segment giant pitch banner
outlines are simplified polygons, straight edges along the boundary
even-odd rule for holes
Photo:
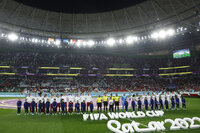
[[[121,112],[117,113],[111,112],[113,113],[107,113],[107,115],[103,114],[105,113],[83,114],[83,120],[85,121],[90,120],[94,121],[101,120],[108,120],[107,124],[107,128],[111,131],[117,133],[125,133],[144,132],[150,132],[161,131],[165,131],[167,130],[165,126],[166,123],[171,123],[170,130],[176,130],[193,129],[200,128],[200,119],[199,117],[185,118],[177,118],[173,120],[171,119],[166,119],[162,121],[151,121],[146,125],[143,124],[135,121],[136,120],[130,120],[132,117],[132,119],[148,117],[161,117],[165,114],[164,113],[163,111],[148,111],[144,112],[142,111],[139,111],[135,112]],[[121,119],[127,119],[131,121],[128,123],[123,123],[123,124],[118,120]],[[143,128],[140,127],[143,126]]]

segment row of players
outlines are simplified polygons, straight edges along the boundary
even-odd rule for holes
[[[92,101],[92,97],[88,92],[88,95],[78,95],[74,96],[72,93],[69,95],[62,94],[60,95],[54,95],[52,94],[49,98],[47,94],[46,93],[43,97],[42,94],[31,96],[31,94],[27,94],[29,95],[27,96],[24,103],[25,115],[28,114],[29,108],[33,116],[35,111],[39,114],[43,113],[41,112],[46,112],[47,116],[50,113],[57,115],[57,109],[59,110],[59,114],[60,113],[62,109],[62,115],[64,115],[67,110],[67,106],[69,114],[72,114],[74,107],[75,104],[75,112],[80,113],[80,108],[81,110],[81,112],[86,112],[86,105],[87,107],[87,113],[88,111],[88,107],[90,107],[90,112],[93,112],[93,108],[94,108]],[[17,109],[18,115],[20,114],[21,110],[22,103],[20,99],[17,103]]]
[[[138,107],[138,111],[141,111],[143,107],[145,110],[149,110],[149,106],[151,110],[158,110],[160,106],[160,109],[163,110],[165,106],[166,111],[167,110],[171,107],[172,110],[174,110],[176,105],[177,110],[179,110],[181,102],[182,104],[182,108],[185,109],[186,109],[186,101],[184,97],[179,93],[175,94],[174,92],[170,93],[168,91],[165,95],[163,91],[160,96],[158,93],[150,95],[148,92],[146,96],[144,92],[143,95],[141,97],[137,94],[132,94],[129,99],[124,93],[121,99],[122,105],[122,111],[124,111],[124,108],[127,112],[129,104],[131,104],[132,110],[133,111],[137,110],[134,108]],[[119,112],[119,102],[120,100],[118,95],[117,93],[115,97],[112,96],[112,93],[110,97],[109,97],[104,94],[105,95],[101,98],[100,94],[97,98],[97,109],[98,113],[100,109],[100,112],[102,107],[102,102],[104,106],[104,112],[107,112],[108,108],[107,109],[109,103],[109,110],[113,111],[114,104],[115,106],[115,112],[117,108],[118,112]]]
[[[160,109],[164,109],[164,104],[167,111],[171,105],[171,109],[175,109],[175,104],[178,110],[179,108],[180,103],[182,103],[182,108],[186,108],[185,102],[186,103],[185,99],[184,99],[178,92],[176,96],[174,92],[170,93],[168,91],[165,95],[164,92],[160,95],[157,92],[157,95],[152,94],[151,96],[149,93],[146,96],[145,93],[140,97],[138,94],[130,96],[129,101],[128,98],[124,93],[121,99],[118,95],[117,93],[116,96],[112,96],[112,94],[108,97],[106,93],[105,93],[103,97],[99,95],[96,100],[97,100],[97,112],[102,111],[102,102],[104,106],[104,112],[108,112],[108,104],[109,106],[109,110],[110,112],[114,111],[114,105],[115,107],[115,111],[117,110],[119,113],[119,107],[120,99],[122,103],[122,111],[126,110],[127,112],[129,103],[130,103],[133,111],[134,111],[137,106],[139,111],[142,110],[143,106],[147,111],[149,107],[149,105],[151,110],[158,109],[158,106],[160,106]],[[79,113],[81,108],[81,113],[85,113],[87,107],[87,113],[88,111],[88,107],[90,107],[90,111],[92,114],[94,107],[92,100],[93,101],[91,96],[89,93],[87,96],[83,95],[79,96],[79,95],[75,96],[73,96],[71,92],[71,95],[67,96],[64,94],[53,96],[55,95],[50,95],[52,96],[48,98],[46,94],[43,98],[41,94],[37,97],[37,94],[33,97],[29,94],[26,99],[24,105],[25,110],[25,114],[28,114],[28,108],[29,108],[33,115],[35,111],[40,113],[45,111],[46,108],[46,114],[49,114],[49,112],[56,114],[58,108],[60,113],[60,109],[64,115],[67,110],[67,102],[68,104],[68,110],[70,114],[73,112],[74,102],[75,104],[75,112]],[[21,100],[17,102],[18,112],[19,115],[20,113],[22,103]]]

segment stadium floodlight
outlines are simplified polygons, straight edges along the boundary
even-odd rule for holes
[[[138,37],[136,36],[134,36],[133,39],[136,43],[138,41]]]
[[[88,44],[87,43],[86,41],[83,41],[82,44],[84,47]]]
[[[157,39],[159,36],[160,35],[156,32],[151,35],[151,36],[153,39]]]
[[[112,46],[115,44],[115,40],[113,38],[109,38],[107,41],[107,45]]]
[[[32,38],[32,42],[35,43],[39,42],[38,41],[38,39],[36,38]]]
[[[36,39],[35,37],[35,43],[39,42],[38,41],[37,37]]]
[[[32,38],[31,42],[32,40],[33,44],[35,42],[35,38]]]
[[[174,29],[171,29],[167,30],[167,35],[169,36],[173,36],[175,34],[175,30]]]
[[[150,37],[152,36],[148,35],[148,39],[152,38]]]
[[[18,39],[18,35],[14,33],[10,33],[8,36],[8,39],[12,41],[16,41]]]
[[[24,37],[20,37],[20,40],[23,41],[24,41]]]
[[[158,38],[165,39],[167,35],[165,30],[160,30],[158,34],[159,36],[160,37]]]
[[[127,44],[129,44],[133,43],[134,40],[132,36],[128,36],[125,40]]]
[[[118,41],[120,44],[124,42],[122,41],[124,40],[120,39]]]
[[[92,40],[88,40],[90,41],[87,41],[88,46],[90,47],[94,46],[95,42]]]
[[[79,47],[80,49],[81,43],[80,41],[79,41],[76,42],[77,47]]]
[[[58,47],[61,43],[61,40],[60,39],[56,39],[55,43]]]

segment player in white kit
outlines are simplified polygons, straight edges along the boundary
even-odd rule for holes
[[[92,101],[92,97],[89,93],[87,94],[89,95],[85,96],[86,100],[87,111],[88,113],[88,108],[90,105]]]
[[[155,97],[158,102],[159,100],[159,98],[160,96],[158,92],[157,91]],[[155,99],[154,98],[154,100],[155,100]]]
[[[166,95],[166,97],[168,102],[168,106],[171,105],[171,95],[169,91],[168,91]]]
[[[150,94],[148,93],[146,97],[147,97],[148,104],[150,104],[151,98]]]
[[[41,114],[43,110],[42,111],[43,107],[41,108],[39,105],[41,102],[42,104],[44,100],[42,94],[43,93],[39,93],[38,99],[36,100],[38,100],[38,104],[37,103],[38,109],[38,114],[41,115]]]
[[[65,109],[67,112],[67,97],[65,93],[61,96],[61,99],[63,99],[65,104]]]
[[[38,107],[37,109],[38,106],[38,97],[36,93],[35,93],[34,97],[33,97],[36,104],[35,106],[36,110],[36,114],[37,112]]]
[[[48,98],[47,94],[45,94],[43,98],[43,113],[45,113],[45,109],[47,100]]]
[[[30,93],[29,93],[27,97],[26,98],[29,105],[30,111],[31,113],[31,105],[32,99],[35,97],[32,97]]]
[[[61,98],[58,93],[56,96],[57,107],[59,111],[59,115],[60,113],[60,108]]]
[[[172,95],[170,96],[175,98],[175,94],[174,90],[171,94]]]
[[[132,96],[131,94],[129,101],[130,99],[131,104],[133,102],[131,101],[136,101],[135,98],[134,94]]]
[[[153,92],[151,98],[155,100],[155,94]],[[149,104],[150,104],[150,103],[149,102]]]
[[[162,92],[161,97],[163,104],[164,104],[165,99],[165,95],[164,92]]]
[[[72,93],[68,96],[68,102],[72,102],[72,107],[75,102],[75,98]],[[73,106],[72,108],[72,113],[73,111]]]
[[[177,96],[179,100],[179,105],[182,106],[182,101],[180,92],[177,92]]]
[[[80,97],[81,107],[81,114],[83,111],[83,107],[82,109],[83,105],[83,101],[86,101],[86,98],[84,94],[82,93]]]
[[[172,96],[175,100],[175,93],[176,92],[172,91],[170,101],[171,103],[171,101]],[[172,102],[170,105],[172,106]]]
[[[80,100],[80,95],[78,93],[75,97],[75,107],[76,107],[77,100],[79,102]],[[77,111],[76,108],[75,109],[75,113]],[[80,104],[81,103],[79,103],[79,104]]]
[[[43,102],[43,98],[42,94],[39,94],[38,99],[36,100]]]
[[[133,94],[131,95],[129,100],[132,108],[132,111],[136,111],[135,110],[136,103],[135,94]]]
[[[50,105],[51,103],[50,110],[51,114],[53,110],[52,111],[53,108],[52,103],[55,101],[53,100],[57,98],[52,94],[51,95],[50,99],[49,97],[50,101]]]
[[[139,96],[137,92],[135,98],[136,105],[137,105],[139,98]]]
[[[144,105],[144,101],[146,96],[145,93],[143,93],[141,98],[142,104],[142,105]],[[142,106],[142,108],[143,107],[145,106]]]

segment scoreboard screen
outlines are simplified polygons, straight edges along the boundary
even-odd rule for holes
[[[190,56],[190,50],[188,49],[181,49],[183,50],[179,50],[173,51],[173,57],[174,59],[179,58],[191,57]]]

